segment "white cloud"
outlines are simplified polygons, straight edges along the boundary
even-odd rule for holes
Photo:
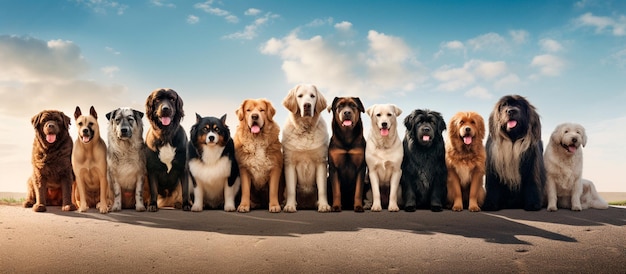
[[[454,68],[447,66],[443,66],[433,73],[433,78],[441,82],[437,87],[438,90],[447,91],[456,91],[467,87],[473,84],[479,80],[492,81],[497,80],[499,76],[505,74],[508,70],[506,63],[502,61],[491,62],[479,60],[470,60],[463,65],[463,67],[458,68]]]
[[[101,68],[101,72],[102,72],[106,75],[111,78],[115,76],[113,75],[118,72],[120,70],[119,67],[115,66],[108,66]]]
[[[617,65],[618,66],[622,68],[625,68],[626,66],[626,48],[623,49],[618,51],[611,55],[611,57]]]
[[[515,87],[521,83],[521,81],[519,77],[515,74],[511,73],[501,78],[494,83],[494,88],[498,90],[510,89]]]
[[[465,94],[466,97],[473,97],[481,99],[490,99],[494,96],[485,88],[480,86],[477,86],[467,91]]]
[[[97,13],[103,14],[107,14],[109,10],[113,10],[118,15],[123,15],[128,6],[115,1],[103,0],[76,0],[77,3],[83,5]]]
[[[0,65],[0,81],[18,81],[22,82],[41,81],[50,81],[61,80],[70,77],[74,77],[85,72],[88,66],[82,55],[79,47],[70,41],[58,40],[44,41],[33,38],[3,35],[0,38]]]
[[[114,55],[120,55],[121,53],[113,48],[111,47],[107,47],[109,46],[105,47],[105,51],[106,51]]]
[[[469,66],[474,68],[474,73],[478,76],[485,79],[490,80],[495,78],[499,76],[507,71],[507,67],[505,62],[503,61],[489,62],[477,60],[473,60],[469,62]]]
[[[518,44],[522,44],[526,42],[528,40],[529,34],[527,31],[523,30],[513,30],[509,31],[509,35],[510,35],[514,43]]]
[[[331,17],[329,17],[325,19],[320,19],[318,18],[306,24],[307,27],[317,27],[327,25],[331,25],[333,22],[333,18]]]
[[[195,9],[198,9],[203,11],[212,15],[215,15],[220,17],[224,17],[227,22],[232,23],[237,23],[239,20],[237,16],[233,15],[228,11],[215,7],[213,7],[213,2],[215,1],[210,0],[203,3],[196,3],[194,6]]]
[[[251,16],[255,16],[261,13],[261,10],[254,8],[250,8],[243,13],[246,15]]]
[[[192,24],[197,24],[199,21],[200,20],[198,16],[192,15],[188,15],[187,19],[186,20],[187,23]]]
[[[343,31],[347,31],[351,30],[352,24],[352,23],[346,21],[342,21],[342,22],[335,24],[334,27],[338,30]]]
[[[626,16],[621,15],[616,19],[610,17],[602,16],[596,16],[589,12],[578,17],[575,21],[576,24],[581,27],[595,27],[596,33],[604,33],[605,30],[612,29],[611,33],[615,36],[626,36]]]
[[[543,51],[554,53],[562,51],[564,49],[562,45],[558,42],[552,39],[544,38],[539,41],[539,44]]]
[[[491,50],[499,52],[509,52],[507,41],[503,37],[496,33],[491,32],[491,33],[484,34],[472,39],[468,40],[467,43],[474,51],[483,50]]]
[[[549,54],[545,54],[543,55],[539,55],[534,57],[530,65],[539,69],[541,75],[546,76],[556,76],[560,75],[562,71],[565,67],[565,61],[561,58],[557,56]],[[538,75],[531,75],[531,78],[536,78]]]
[[[175,8],[176,6],[175,4],[171,3],[167,3],[167,0],[151,0],[150,2],[155,6],[160,7]]]
[[[439,47],[439,50],[434,56],[436,59],[445,53],[445,51],[462,52],[465,56],[465,46],[462,41],[455,40],[454,41],[442,42]]]
[[[257,18],[253,21],[253,23],[245,26],[243,30],[238,32],[223,36],[222,38],[229,39],[237,39],[250,40],[255,38],[258,34],[258,29],[262,26],[268,23],[270,19],[274,19],[280,16],[275,14],[270,13],[266,13],[263,17]]]

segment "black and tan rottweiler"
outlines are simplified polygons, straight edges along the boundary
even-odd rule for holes
[[[335,97],[329,109],[333,113],[332,128],[332,136],[329,145],[328,155],[329,169],[329,188],[332,194],[332,211],[337,212],[341,211],[342,207],[349,208],[348,205],[352,204],[355,212],[363,212],[363,187],[366,169],[365,154],[365,148],[366,144],[363,134],[363,125],[361,119],[360,114],[364,112],[364,107],[358,97]]]

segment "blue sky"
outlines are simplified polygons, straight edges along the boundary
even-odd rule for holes
[[[330,102],[334,96],[360,96],[366,106],[377,103],[394,103],[404,110],[402,117],[418,107],[440,111],[447,120],[458,111],[475,110],[487,118],[496,101],[503,95],[516,93],[525,96],[538,108],[543,124],[543,139],[547,140],[556,125],[563,122],[576,122],[586,126],[589,139],[585,152],[584,177],[593,180],[600,191],[626,191],[626,183],[618,170],[626,170],[626,79],[626,1],[620,1],[207,1],[116,1],[104,0],[62,1],[0,1],[0,114],[2,134],[0,138],[0,165],[5,178],[0,183],[0,191],[24,191],[26,179],[30,174],[30,155],[33,133],[29,119],[42,109],[60,109],[71,117],[76,105],[86,109],[93,104],[100,115],[101,131],[106,132],[104,113],[121,106],[130,106],[143,111],[145,99],[154,88],[169,87],[177,90],[185,102],[186,118],[182,124],[188,132],[195,112],[205,116],[220,116],[226,112],[231,129],[237,127],[233,112],[245,98],[269,98],[278,110],[276,120],[282,127],[288,112],[280,103],[291,87],[303,82],[316,84]]]

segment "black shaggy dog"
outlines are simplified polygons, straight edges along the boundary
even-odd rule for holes
[[[414,111],[403,120],[406,127],[405,137],[403,141],[404,155],[402,165],[402,171],[401,182],[403,198],[405,205],[404,210],[410,212],[414,211],[418,208],[429,208],[435,212],[441,211],[446,200],[447,192],[447,169],[445,161],[445,147],[442,132],[447,128],[444,120],[440,113],[434,111],[418,109]]]
[[[489,118],[489,134],[486,146],[487,157],[486,168],[486,195],[483,210],[498,210],[504,208],[522,208],[526,210],[533,211],[541,209],[544,188],[546,177],[543,161],[543,148],[541,138],[541,127],[540,118],[535,109],[524,97],[517,95],[508,95],[501,98],[495,106]]]
[[[192,208],[188,196],[182,195],[178,186],[182,184],[182,193],[189,193],[189,187],[186,170],[187,135],[179,123],[184,116],[183,101],[173,89],[155,89],[148,97],[146,101],[146,114],[151,126],[148,130],[146,137],[146,164],[151,196],[147,211],[156,212],[159,207],[173,206],[188,211]],[[157,197],[159,201],[157,206]]]

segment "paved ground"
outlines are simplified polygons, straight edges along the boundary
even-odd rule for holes
[[[48,207],[47,213],[36,213],[18,206],[0,206],[0,273],[60,272],[97,273],[136,272],[189,273],[235,273],[242,272],[267,273],[373,273],[460,272],[623,273],[626,265],[626,208],[573,212],[568,210],[529,212],[521,210],[506,210],[488,213],[418,211],[413,213],[401,212],[360,213],[348,212],[322,214],[312,211],[272,214],[262,210],[245,214],[210,211],[195,213],[167,209],[152,213],[129,210],[103,215],[92,209],[87,213],[63,212],[57,207]]]

